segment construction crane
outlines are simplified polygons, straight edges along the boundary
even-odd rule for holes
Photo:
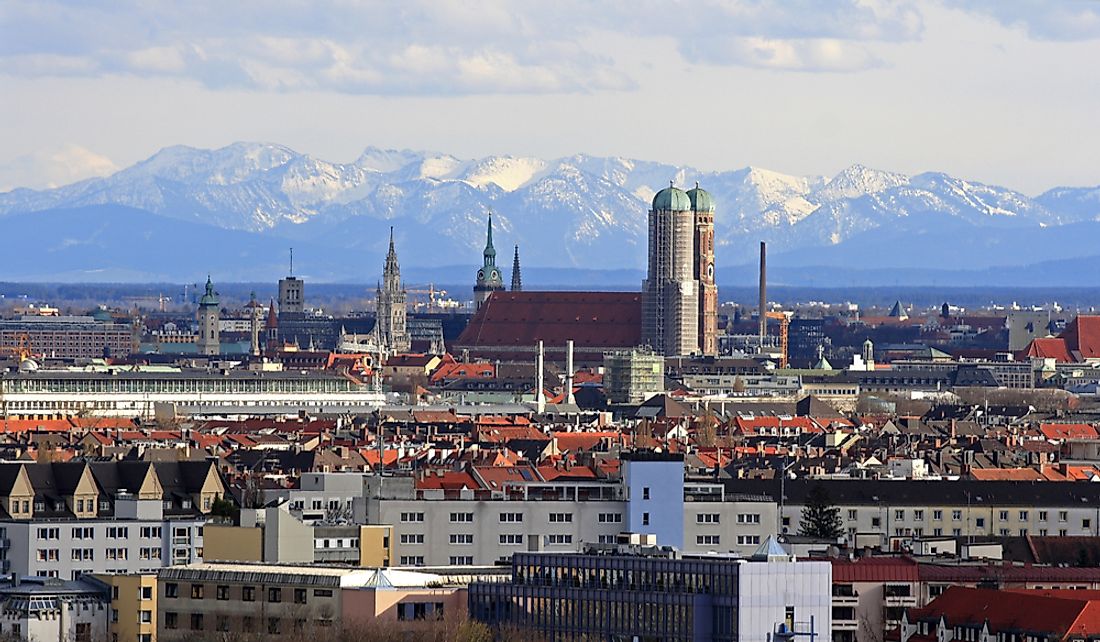
[[[429,283],[427,289],[407,289],[405,293],[415,295],[428,295],[427,302],[427,312],[435,312],[440,307],[439,302],[443,300],[447,294],[447,290],[435,289],[433,284]]]
[[[789,330],[790,320],[793,315],[791,312],[779,311],[767,311],[765,315],[766,319],[774,319],[780,321],[780,363],[779,361],[780,368],[787,368],[789,364],[789,354],[788,350],[789,344]]]

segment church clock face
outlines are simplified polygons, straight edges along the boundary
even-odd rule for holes
[[[490,279],[493,280],[497,280],[499,277],[499,273],[495,270],[494,269],[491,273]]]
[[[479,270],[477,274],[477,278],[480,280],[483,280],[484,278],[484,272],[483,270]]]

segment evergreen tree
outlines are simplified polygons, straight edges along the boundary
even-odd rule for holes
[[[826,539],[836,539],[843,533],[843,525],[840,515],[840,509],[833,504],[828,492],[823,485],[817,484],[811,488],[801,515],[800,535]]]

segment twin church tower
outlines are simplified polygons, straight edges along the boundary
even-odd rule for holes
[[[711,195],[698,186],[685,192],[671,185],[655,194],[648,217],[648,272],[642,288],[642,342],[659,354],[674,356],[695,354],[716,355],[718,351],[717,338],[717,289],[715,281],[714,224],[715,207]]]

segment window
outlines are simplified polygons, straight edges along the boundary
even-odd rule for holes
[[[872,517],[871,523],[873,528],[879,528],[881,525],[881,518],[879,517]]]
[[[518,512],[504,512],[499,514],[499,521],[502,523],[518,523],[523,521],[523,514]]]
[[[564,545],[571,544],[573,540],[573,536],[570,534],[551,534],[546,536],[546,543],[549,545]]]
[[[1068,521],[1068,511],[1059,511],[1059,520],[1060,522],[1064,522]]]
[[[761,524],[761,518],[760,514],[740,513],[737,517],[737,524]]]
[[[737,544],[742,546],[747,545],[760,545],[760,535],[737,535]]]
[[[933,536],[934,536],[938,537],[943,535],[943,530],[944,529],[936,527],[938,528],[933,528]]]
[[[924,510],[918,509],[914,511],[914,520],[920,521],[924,520]]]
[[[307,589],[296,588],[294,591],[294,604],[307,604]]]
[[[1086,519],[1082,519],[1082,528],[1085,529],[1090,529],[1091,527],[1091,519],[1085,518]]]
[[[985,520],[983,517],[979,517],[975,519],[975,524],[977,528],[985,528]]]
[[[702,524],[716,524],[720,523],[720,515],[716,513],[701,513],[696,515],[697,523]]]
[[[643,488],[643,500],[649,500],[650,498],[650,486],[649,488],[648,486]]]
[[[165,597],[170,598],[178,598],[178,590],[179,588],[177,583],[165,583]]]
[[[424,566],[424,556],[400,556],[400,565],[405,566]]]
[[[230,621],[228,615],[218,615],[216,621],[216,630],[222,632],[228,632],[230,629]]]
[[[999,520],[1002,521],[1007,521],[1009,518],[1009,511],[1005,510],[1001,510],[1000,512],[999,510]]]
[[[849,509],[847,512],[848,520],[853,521],[857,520],[857,510],[853,509]]]
[[[468,566],[473,565],[473,556],[450,556],[450,565],[455,566]]]
[[[1043,510],[1045,511],[1039,511],[1038,514],[1038,519],[1041,521],[1048,521],[1048,511]]]
[[[567,523],[572,522],[573,513],[549,513],[549,522],[554,523]]]
[[[153,599],[153,586],[141,586],[140,589],[140,600],[149,600]]]
[[[191,630],[203,630],[203,614],[197,613],[191,614]]]
[[[165,612],[165,629],[178,629],[178,613],[174,612]]]
[[[267,630],[268,634],[281,634],[281,622],[280,618],[274,617],[269,617],[268,620]]]
[[[450,534],[450,544],[469,545],[473,545],[473,534]]]
[[[1022,521],[1027,521],[1029,518],[1029,512],[1026,510],[1020,510],[1018,514],[1019,516],[1019,520]]]
[[[706,546],[716,546],[720,544],[720,535],[699,535],[696,537],[697,545]]]
[[[405,523],[416,522],[424,522],[424,512],[402,512],[400,521]]]
[[[942,520],[943,518],[943,511],[941,510],[933,510],[933,520]]]
[[[615,544],[617,541],[617,536],[612,534],[599,534],[598,537],[598,543],[603,544]]]
[[[139,623],[150,623],[152,618],[152,612],[149,610],[141,610],[139,614]]]
[[[333,595],[333,591],[330,589],[314,589],[313,593],[315,597],[324,597],[331,598]]]
[[[960,510],[953,510],[952,513],[952,520],[955,521],[961,521],[962,519],[962,511]]]
[[[204,585],[200,584],[191,584],[191,599],[204,599]]]
[[[650,523],[650,513],[648,512],[644,512],[642,518],[642,525],[647,527]]]
[[[268,590],[267,601],[270,603],[277,603],[281,602],[281,588],[277,587],[270,587]]]
[[[417,544],[423,544],[425,540],[424,534],[420,533],[421,534],[402,534],[400,537],[400,542],[402,545]]]
[[[77,527],[72,529],[72,536],[73,540],[94,539],[94,528],[90,527]]]
[[[499,543],[502,545],[523,545],[523,534],[499,534]]]
[[[216,589],[216,599],[222,601],[229,600],[229,586],[225,585],[218,585]]]
[[[622,513],[599,513],[598,518],[598,523],[622,523]]]
[[[894,519],[899,521],[905,519],[905,511],[900,509],[894,511]]]
[[[450,514],[450,521],[453,523],[473,523],[473,512],[456,512]]]

